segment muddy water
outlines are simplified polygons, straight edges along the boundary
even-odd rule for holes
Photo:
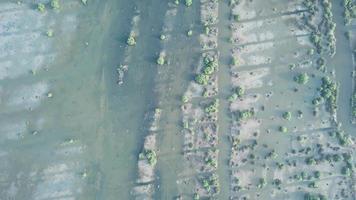
[[[201,54],[198,38],[203,29],[199,22],[200,1],[194,1],[193,7],[187,8],[181,3],[177,8],[177,15],[167,21],[164,15],[169,8],[167,1],[155,0],[144,1],[138,0],[91,0],[86,6],[76,0],[61,1],[61,11],[53,11],[47,4],[45,13],[38,12],[32,0],[18,4],[13,1],[1,0],[0,5],[0,156],[0,195],[5,199],[131,199],[130,190],[134,185],[137,175],[137,158],[142,146],[143,139],[146,134],[145,114],[156,107],[162,109],[161,129],[158,138],[159,150],[158,154],[156,199],[172,199],[181,194],[192,197],[192,188],[185,190],[176,183],[189,175],[180,173],[184,170],[184,159],[182,155],[181,115],[180,111],[181,97],[189,82],[194,76],[193,72]],[[258,51],[243,55],[247,58],[257,54],[271,59],[271,63],[248,63],[238,68],[239,72],[265,68],[270,70],[263,82],[263,87],[252,89],[246,93],[264,95],[273,91],[271,99],[261,98],[254,107],[266,106],[266,110],[257,114],[258,118],[263,119],[259,134],[258,142],[275,148],[280,155],[290,150],[290,136],[278,133],[278,126],[285,124],[293,132],[319,131],[308,126],[311,121],[321,122],[329,117],[323,111],[318,118],[313,117],[309,103],[320,83],[317,78],[312,78],[305,89],[292,82],[295,72],[289,70],[288,65],[304,61],[294,53],[305,54],[307,45],[301,45],[298,40],[309,36],[286,34],[294,24],[293,19],[281,18],[295,13],[276,14],[273,9],[280,11],[287,8],[285,2],[273,1],[257,1],[253,11],[259,14],[256,18],[242,18],[241,23],[246,24],[264,21],[263,26],[251,29],[247,34],[263,33],[274,34],[274,38],[260,41],[248,40],[243,44],[247,46],[272,42],[275,46],[265,51]],[[227,139],[230,123],[227,98],[232,87],[229,75],[230,49],[242,45],[228,43],[231,32],[227,27],[231,22],[228,4],[220,1],[219,20],[219,47],[220,55],[219,90],[220,106],[219,123],[220,127],[219,140],[220,159],[217,171],[222,189],[218,199],[227,199],[230,195],[230,174],[232,169],[228,166],[229,152],[231,145]],[[351,54],[344,34],[345,28],[342,24],[341,7],[335,4],[333,12],[338,26],[336,30],[337,44],[337,54],[328,64],[334,66],[337,80],[341,83],[338,118],[346,131],[352,133],[356,128],[349,123],[350,110],[349,101],[351,90]],[[131,21],[136,14],[140,17],[137,27],[139,33],[136,46],[130,48],[130,58],[127,62],[129,69],[121,86],[116,84],[117,78],[116,68],[125,60],[127,49],[126,40],[132,27]],[[168,63],[157,70],[156,59],[160,51],[166,51]],[[163,42],[158,39],[166,23],[172,25],[169,40]],[[284,122],[279,115],[287,110],[293,111],[293,121]],[[305,113],[302,120],[296,119],[296,112],[300,109]],[[53,30],[53,37],[47,37],[47,30]],[[264,155],[265,150],[259,149],[254,153]],[[187,37],[187,32],[190,28],[193,32],[192,37]],[[296,87],[301,91],[297,94],[292,90]],[[261,197],[270,197],[265,191]],[[251,169],[256,166],[246,165]]]
[[[229,160],[230,150],[230,146],[228,139],[230,129],[229,125],[231,121],[228,107],[229,104],[227,99],[230,95],[232,88],[230,84],[229,78],[230,74],[231,55],[230,54],[232,46],[229,42],[229,38],[231,37],[231,32],[228,28],[231,22],[230,9],[227,1],[225,2],[220,2],[219,5],[219,26],[218,24],[219,31],[218,50],[220,51],[219,66],[219,89],[220,93],[219,95],[220,99],[219,122],[219,163],[218,174],[220,178],[221,191],[219,195],[219,199],[228,199],[230,195],[229,189],[230,187],[230,170],[227,164]]]
[[[158,107],[161,108],[163,113],[161,123],[161,128],[159,136],[160,158],[158,165],[159,185],[158,199],[173,199],[184,192],[178,186],[177,181],[183,176],[182,172],[184,160],[182,153],[182,147],[183,143],[181,129],[182,125],[180,107],[182,104],[182,95],[193,75],[192,72],[199,58],[198,43],[198,38],[201,27],[195,23],[199,20],[199,5],[195,4],[191,8],[187,9],[182,6],[176,6],[170,5],[169,10],[176,10],[176,14],[166,18],[162,28],[168,35],[167,41],[161,41],[161,50],[166,52],[168,64],[158,68],[159,73],[156,79],[156,93],[158,96]],[[186,34],[188,30],[192,30],[194,34],[188,38]]]
[[[117,199],[118,193],[124,199],[129,199],[129,188],[133,185],[138,151],[143,128],[144,115],[152,106],[152,91],[155,72],[152,63],[155,50],[159,48],[152,39],[155,24],[157,32],[161,26],[163,7],[161,12],[151,15],[153,9],[161,6],[159,1],[142,3],[138,6],[135,1],[92,1],[86,6],[75,0],[62,2],[60,12],[55,12],[47,6],[45,14],[39,14],[31,0],[20,4],[9,1],[1,1],[2,29],[2,60],[1,101],[2,145],[1,154],[2,158],[1,191],[3,197],[18,199],[46,199],[59,198],[92,199]],[[132,55],[137,58],[131,65],[125,84],[121,88],[116,85],[116,69],[122,60],[127,36],[131,27],[130,22],[134,12],[138,7],[142,9],[143,22],[139,26],[144,33]],[[46,36],[47,29],[53,29],[54,35],[51,39]],[[25,61],[35,59],[30,64]],[[37,23],[25,26],[26,23]],[[35,19],[26,22],[31,17]]]

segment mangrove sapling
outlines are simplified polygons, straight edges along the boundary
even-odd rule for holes
[[[287,127],[284,126],[280,126],[279,129],[279,131],[283,133],[287,133],[288,131]]]
[[[319,179],[321,175],[320,171],[315,171],[314,174],[314,178]]]
[[[46,35],[49,37],[53,37],[54,33],[52,29],[48,29],[50,30],[47,30]]]
[[[50,6],[51,4],[52,9],[57,10],[61,9],[60,8],[60,5],[59,0],[51,0]]]
[[[202,96],[205,98],[208,98],[209,97],[209,93],[207,89],[204,89]]]
[[[340,145],[345,146],[350,144],[350,140],[351,140],[350,136],[345,134],[345,133],[341,131],[337,131],[336,133],[336,137],[338,140]]]
[[[203,179],[202,183],[204,188],[207,192],[210,192],[211,190],[210,184],[208,179]]]
[[[158,58],[157,59],[156,63],[159,65],[164,65],[165,63],[165,58],[163,54],[160,54]]]
[[[166,38],[167,37],[163,34],[161,35],[160,36],[160,40],[165,40]]]
[[[232,57],[232,65],[235,66],[239,65],[239,61],[236,57]]]
[[[189,101],[189,97],[185,95],[183,95],[182,98],[182,102],[184,103],[188,103]]]
[[[178,0],[174,0],[174,3],[177,5],[179,5],[180,1]]]
[[[207,36],[210,32],[210,30],[209,26],[204,26],[204,31]]]
[[[214,102],[205,108],[205,112],[209,114],[218,112],[219,100],[217,99],[215,99]]]
[[[136,44],[136,40],[135,35],[133,32],[131,32],[127,40],[127,44],[130,46],[134,46]]]
[[[46,12],[45,11],[45,5],[42,3],[38,3],[37,6],[38,11],[40,11],[42,13]]]
[[[282,183],[283,182],[279,179],[274,179],[273,181],[273,185],[277,186],[278,188]]]
[[[232,102],[237,100],[238,99],[238,95],[235,93],[233,93],[229,98],[228,96],[228,101]]]
[[[306,84],[309,80],[309,76],[305,73],[301,73],[296,76],[294,78],[295,81],[300,84]]]
[[[314,194],[306,193],[304,196],[304,200],[326,200],[326,197],[324,195],[320,194]]]
[[[335,113],[336,112],[337,104],[336,106],[337,94],[337,84],[334,82],[328,77],[323,77],[322,80],[322,85],[320,89],[320,95],[325,99],[327,104],[327,108],[331,113]]]
[[[192,30],[188,30],[187,35],[189,37],[193,35],[193,31]]]
[[[351,98],[352,110],[352,115],[355,119],[356,117],[356,90]]]
[[[199,200],[200,198],[199,194],[195,193],[194,192],[193,199],[194,200]]]
[[[245,89],[242,87],[238,86],[234,89],[235,91],[235,92],[240,99],[245,93]]]
[[[85,5],[87,5],[87,1],[89,0],[81,0],[81,2]]]
[[[254,112],[252,109],[251,110],[247,110],[237,111],[235,114],[237,122],[238,121],[244,121],[253,117],[255,113]]]
[[[346,176],[350,177],[352,173],[352,169],[351,169],[347,166],[345,166],[341,168],[341,174]]]
[[[210,77],[207,75],[203,74],[199,74],[195,77],[195,81],[199,84],[202,85],[206,85],[208,82]]]
[[[315,182],[313,181],[309,183],[308,186],[310,188],[317,188],[317,186]]]
[[[239,22],[240,20],[240,15],[236,14],[232,16],[234,17],[233,18],[235,22]]]
[[[192,5],[193,1],[194,0],[185,0],[185,4],[188,8],[189,7]]]
[[[351,32],[350,31],[346,31],[345,33],[345,37],[349,40],[351,37]]]
[[[266,180],[264,178],[260,178],[258,184],[257,183],[257,188],[261,189],[262,188],[266,186],[267,184]]]
[[[286,111],[288,112],[284,112],[282,116],[284,119],[290,121],[292,116],[291,113],[292,112]]]
[[[309,157],[305,159],[306,164],[309,165],[315,165],[316,163],[316,161],[313,157]]]
[[[316,106],[320,105],[323,101],[323,98],[321,97],[317,97],[312,100],[312,104]]]
[[[147,158],[148,162],[151,166],[154,166],[157,162],[157,156],[155,151],[153,150],[145,150],[144,152],[144,156]]]
[[[206,161],[206,165],[207,164],[211,166],[216,169],[218,164],[217,165],[217,160],[212,158],[208,158]]]
[[[352,157],[350,153],[343,153],[342,156],[344,161],[347,162],[351,162]]]

